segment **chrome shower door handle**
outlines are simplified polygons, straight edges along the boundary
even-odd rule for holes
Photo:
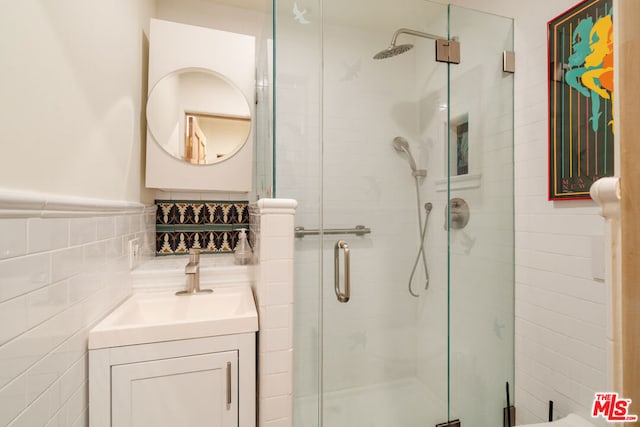
[[[348,302],[350,298],[350,251],[347,242],[343,240],[338,240],[335,245],[334,250],[334,288],[338,301],[342,303]],[[340,291],[340,249],[344,249],[344,293]]]

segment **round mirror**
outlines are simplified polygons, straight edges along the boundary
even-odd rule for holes
[[[240,89],[220,74],[205,69],[182,69],[174,72],[161,79],[150,93],[147,105],[147,118],[149,131],[158,144],[168,153],[174,157],[192,164],[203,165],[221,162],[231,157],[240,150],[247,140],[251,129],[251,112],[249,104]]]

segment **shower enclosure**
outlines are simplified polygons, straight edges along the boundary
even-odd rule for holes
[[[459,7],[421,0],[372,1],[368,0],[278,0],[274,4],[275,100],[274,195],[298,200],[296,226],[305,228],[295,240],[294,379],[294,427],[395,427],[428,426],[459,419],[463,426],[492,427],[502,425],[506,381],[513,387],[514,281],[513,250],[513,74],[503,71],[503,52],[513,50],[513,22],[509,19]],[[446,46],[459,44],[459,63],[436,62],[438,44]],[[375,54],[386,49],[396,33],[395,50],[373,60]]]

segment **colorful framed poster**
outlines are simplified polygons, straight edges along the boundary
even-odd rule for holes
[[[599,178],[614,175],[613,70],[613,37],[612,0],[586,0],[548,22],[549,130],[549,200],[588,199],[591,184]]]

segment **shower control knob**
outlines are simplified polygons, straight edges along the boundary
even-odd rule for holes
[[[450,228],[455,230],[462,229],[468,224],[470,216],[470,210],[466,201],[460,198],[454,198],[449,201],[449,204],[445,206],[445,216],[444,229],[447,230],[450,223]]]

